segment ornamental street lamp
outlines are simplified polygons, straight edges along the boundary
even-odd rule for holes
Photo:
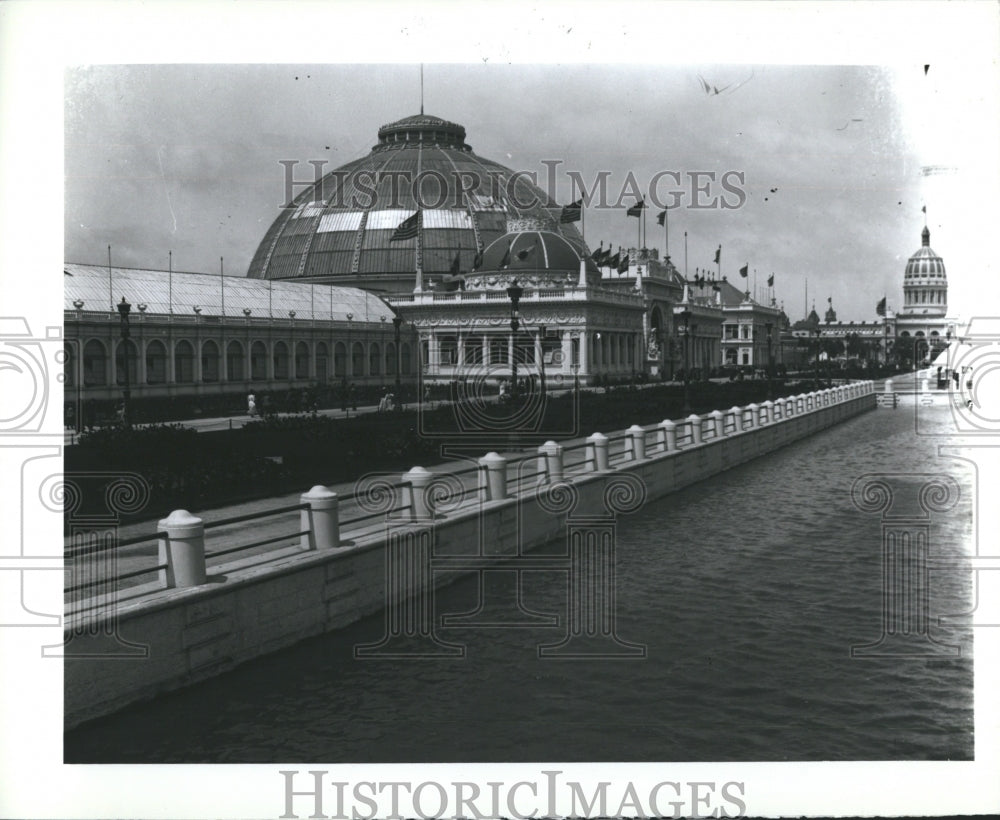
[[[388,319],[383,313],[380,317],[379,355],[381,359],[379,363],[380,386],[384,387],[385,382],[384,363],[385,359],[384,352],[384,339],[385,323]]]
[[[684,341],[684,374],[683,409],[682,411],[685,416],[690,414],[689,375],[690,371],[689,358],[690,342],[689,338],[690,330],[691,311],[686,307],[681,313],[682,324],[679,329],[683,335]]]
[[[392,321],[394,326],[395,346],[395,357],[396,361],[395,374],[396,406],[401,409],[400,398],[401,394],[400,365],[401,360],[400,355],[400,328],[402,323],[402,319],[399,315],[395,315]]]
[[[129,342],[130,334],[129,315],[131,306],[123,297],[117,307],[120,317],[120,321],[122,345],[122,351],[124,363],[123,370],[123,400],[121,418],[123,426],[127,428],[130,426],[130,402],[131,396],[129,366]]]
[[[511,399],[515,402],[518,398],[517,355],[517,334],[519,326],[519,302],[524,290],[518,285],[515,279],[506,290],[511,302],[510,322],[512,338],[512,353],[511,362],[512,382]]]
[[[814,369],[815,389],[819,389],[819,367],[820,345],[820,341],[821,329],[817,326],[814,331],[815,335],[816,355],[815,353]]]
[[[769,401],[773,400],[773,368],[774,366],[772,348],[772,337],[773,323],[767,321],[765,324],[768,362],[768,390],[767,395]]]

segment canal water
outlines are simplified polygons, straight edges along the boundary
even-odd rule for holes
[[[855,508],[849,491],[856,477],[873,472],[896,474],[896,486],[913,491],[924,473],[948,473],[963,490],[954,510],[933,514],[929,540],[932,559],[971,553],[971,473],[962,462],[935,457],[939,439],[914,436],[912,409],[874,411],[621,517],[617,529],[617,631],[622,641],[646,646],[645,658],[555,659],[538,657],[537,646],[560,641],[564,627],[528,626],[441,628],[442,639],[467,646],[463,659],[354,659],[353,647],[380,640],[385,626],[381,615],[250,663],[225,675],[80,727],[65,736],[65,761],[118,763],[319,761],[328,762],[834,760],[973,759],[973,632],[966,623],[939,625],[938,617],[972,609],[972,577],[958,569],[930,572],[931,635],[937,642],[960,647],[960,657],[852,657],[851,647],[876,642],[882,634],[881,516]],[[549,570],[523,573],[522,593],[525,609],[565,616],[566,573]],[[438,592],[437,614],[475,609],[479,583],[471,577]],[[500,573],[513,597],[514,574]],[[947,411],[934,408],[943,430]]]

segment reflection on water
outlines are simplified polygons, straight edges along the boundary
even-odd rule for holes
[[[657,502],[618,522],[618,633],[623,640],[647,645],[646,659],[540,660],[535,646],[560,640],[560,627],[441,628],[442,639],[468,645],[464,660],[353,660],[352,647],[382,637],[381,615],[243,666],[233,672],[72,731],[66,737],[66,762],[255,762],[302,759],[342,762],[402,761],[972,759],[972,639],[969,627],[938,627],[936,617],[971,609],[971,578],[960,570],[932,572],[930,606],[933,638],[962,648],[960,659],[851,658],[851,646],[875,642],[882,632],[881,517],[857,510],[850,497],[851,483],[864,473],[950,473],[963,488],[956,508],[932,517],[930,552],[935,557],[969,553],[972,509],[969,472],[961,461],[935,459],[937,440],[916,438],[907,412],[878,410]],[[523,594],[527,609],[565,615],[566,575],[556,571],[533,571],[524,575]],[[438,593],[437,614],[475,608],[478,584],[470,577]],[[514,573],[497,573],[497,580],[513,595]]]

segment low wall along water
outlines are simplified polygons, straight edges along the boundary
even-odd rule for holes
[[[415,467],[397,481],[373,482],[353,500],[365,514],[341,521],[342,498],[323,487],[313,487],[292,510],[302,510],[298,546],[248,558],[234,548],[231,562],[206,567],[204,522],[182,510],[161,521],[157,582],[67,602],[65,644],[50,653],[65,657],[65,721],[67,728],[228,670],[238,664],[385,610],[386,631],[380,643],[356,647],[356,655],[456,656],[464,651],[438,639],[432,619],[434,589],[472,572],[539,558],[524,558],[531,549],[568,535],[566,556],[543,559],[568,572],[570,585],[588,605],[569,615],[565,640],[551,651],[574,656],[643,652],[617,639],[614,622],[613,526],[616,515],[637,511],[647,499],[658,498],[877,407],[873,382],[860,382],[798,396],[607,434],[597,433],[569,447],[548,441],[537,453],[509,459],[491,452],[466,469],[446,474]],[[257,514],[247,517],[247,531],[253,531]]]

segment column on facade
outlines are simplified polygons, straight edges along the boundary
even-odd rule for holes
[[[542,364],[542,355],[543,357],[541,334],[539,330],[534,330],[534,358],[535,366],[541,368]]]
[[[484,332],[481,338],[482,360],[484,368],[488,367],[490,365],[489,340],[488,335]]]
[[[561,338],[562,367],[561,372],[565,375],[572,374],[572,340],[569,330],[563,330]]]
[[[439,371],[440,363],[440,341],[435,332],[431,329],[428,339],[428,371],[435,374]]]
[[[590,371],[589,350],[589,334],[585,329],[579,333],[578,341],[579,371],[579,375],[588,375]]]
[[[456,365],[460,368],[465,366],[465,349],[466,333],[459,329],[457,333],[456,352]]]

